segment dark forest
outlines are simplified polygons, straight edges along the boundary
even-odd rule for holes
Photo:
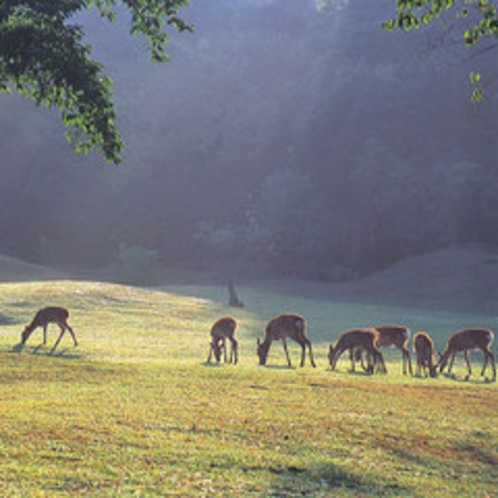
[[[89,13],[80,18],[95,54],[114,81],[113,94],[126,149],[120,166],[110,165],[96,154],[79,155],[67,144],[57,112],[37,107],[30,101],[7,95],[0,95],[0,143],[2,170],[0,189],[0,252],[45,265],[84,268],[112,266],[127,247],[154,256],[162,266],[221,271],[236,275],[267,274],[336,281],[369,274],[414,254],[469,242],[498,245],[497,94],[495,88],[497,73],[493,50],[480,55],[457,43],[460,31],[447,20],[413,33],[386,32],[380,25],[393,14],[394,2],[317,2],[310,0],[214,0],[192,3],[186,10],[188,19],[196,25],[195,33],[173,35],[169,49],[171,60],[165,64],[152,64],[141,40],[128,35],[126,23],[120,19],[110,26]],[[481,103],[471,102],[469,72],[482,71],[486,96]]]

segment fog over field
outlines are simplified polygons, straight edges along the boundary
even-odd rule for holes
[[[394,14],[394,2],[329,2],[329,8],[313,0],[213,0],[193,3],[182,11],[183,18],[196,24],[196,33],[173,34],[169,48],[170,62],[160,65],[150,62],[143,39],[129,36],[124,14],[111,26],[88,12],[80,17],[95,54],[114,81],[113,90],[120,128],[127,146],[121,166],[108,165],[97,154],[77,155],[67,144],[57,113],[11,95],[0,95],[0,142],[2,173],[0,188],[0,253],[38,264],[76,268],[106,267],[131,256],[127,249],[167,267],[211,271],[242,278],[260,274],[326,281],[352,280],[375,273],[409,257],[467,244],[498,245],[497,101],[494,81],[498,73],[492,49],[479,56],[455,42],[461,32],[444,19],[413,34],[383,32],[381,22]],[[471,103],[468,73],[481,70],[486,93],[483,104]]]

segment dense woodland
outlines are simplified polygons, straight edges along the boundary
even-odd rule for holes
[[[12,96],[0,95],[0,143],[2,170],[0,189],[0,252],[45,264],[94,268],[112,264],[123,246],[152,251],[165,266],[222,270],[235,274],[265,271],[314,279],[337,280],[372,272],[410,255],[463,242],[498,244],[498,168],[498,107],[496,50],[465,49],[459,41],[462,31],[447,18],[414,33],[385,32],[380,24],[393,14],[395,1],[236,0],[193,1],[183,15],[196,25],[196,32],[174,35],[169,50],[171,60],[166,64],[152,64],[141,39],[130,37],[123,19],[110,26],[89,13],[78,19],[86,26],[88,41],[114,81],[113,90],[120,127],[127,147],[122,165],[110,165],[97,155],[76,155],[67,143],[57,113]],[[470,101],[469,71],[482,71],[485,99],[479,105]]]

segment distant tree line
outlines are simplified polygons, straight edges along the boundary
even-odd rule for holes
[[[495,96],[489,90],[485,106],[476,106],[466,98],[469,68],[495,70],[492,57],[468,63],[462,48],[445,42],[449,27],[437,23],[431,33],[420,31],[409,34],[381,30],[382,23],[392,12],[392,2],[342,2],[340,9],[316,9],[315,3],[294,0],[212,2],[188,6],[189,18],[197,27],[196,35],[172,37],[169,64],[151,66],[145,50],[127,37],[128,24],[117,21],[110,32],[91,16],[82,18],[86,31],[101,49],[100,56],[114,82],[118,123],[128,145],[119,169],[106,164],[97,155],[77,156],[60,140],[61,126],[55,113],[33,111],[28,102],[11,97],[0,100],[0,145],[2,152],[2,181],[0,185],[0,251],[41,263],[88,266],[119,264],[128,272],[131,258],[151,271],[159,264],[216,269],[228,274],[259,272],[331,280],[349,279],[376,270],[412,254],[464,242],[498,243],[498,185]],[[225,17],[219,18],[220,5]]]

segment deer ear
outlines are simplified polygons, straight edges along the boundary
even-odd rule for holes
[[[257,338],[257,346],[259,347],[261,344],[261,342],[259,338]]]

